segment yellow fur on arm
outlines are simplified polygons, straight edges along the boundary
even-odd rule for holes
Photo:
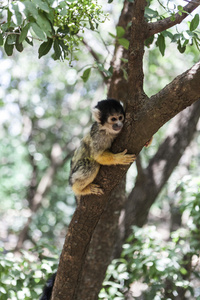
[[[128,164],[132,163],[136,159],[135,155],[130,154],[126,154],[127,152],[127,150],[124,150],[124,151],[120,153],[114,154],[113,153],[109,151],[105,151],[101,154],[95,157],[95,159],[99,164],[104,165],[113,165],[124,164]]]

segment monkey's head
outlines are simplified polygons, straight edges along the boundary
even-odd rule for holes
[[[121,130],[123,126],[125,117],[125,113],[123,107],[120,103],[120,102],[114,99],[109,99],[105,100],[99,101],[93,110],[93,115],[95,119],[101,127],[102,130],[106,130],[106,133],[111,134],[118,134]]]

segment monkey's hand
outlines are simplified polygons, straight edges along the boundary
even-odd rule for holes
[[[136,157],[134,154],[125,154],[127,153],[127,149],[124,150],[124,151],[120,153],[114,154],[108,151],[104,151],[102,154],[98,155],[95,159],[99,164],[104,165],[111,165],[126,164],[124,165],[129,164],[135,161]]]
[[[125,154],[127,153],[127,149],[126,148],[123,152],[115,154],[113,154],[114,156],[115,164],[125,164],[123,165],[129,164],[135,161],[136,159],[136,155],[132,154]]]

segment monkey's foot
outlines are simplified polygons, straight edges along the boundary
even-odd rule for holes
[[[103,189],[102,191],[102,187],[101,189],[100,186],[96,184],[90,184],[90,188],[91,194],[94,194],[99,195],[99,196],[104,194]]]
[[[114,155],[116,155],[116,159],[119,165],[120,164],[129,164],[135,161],[136,159],[136,155],[132,154],[125,154],[127,153],[127,149],[126,148],[123,152],[116,154]]]

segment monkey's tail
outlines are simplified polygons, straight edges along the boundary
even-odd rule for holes
[[[42,296],[41,296],[40,300],[50,300],[51,297],[54,284],[57,272],[55,273],[49,278],[44,287]]]

